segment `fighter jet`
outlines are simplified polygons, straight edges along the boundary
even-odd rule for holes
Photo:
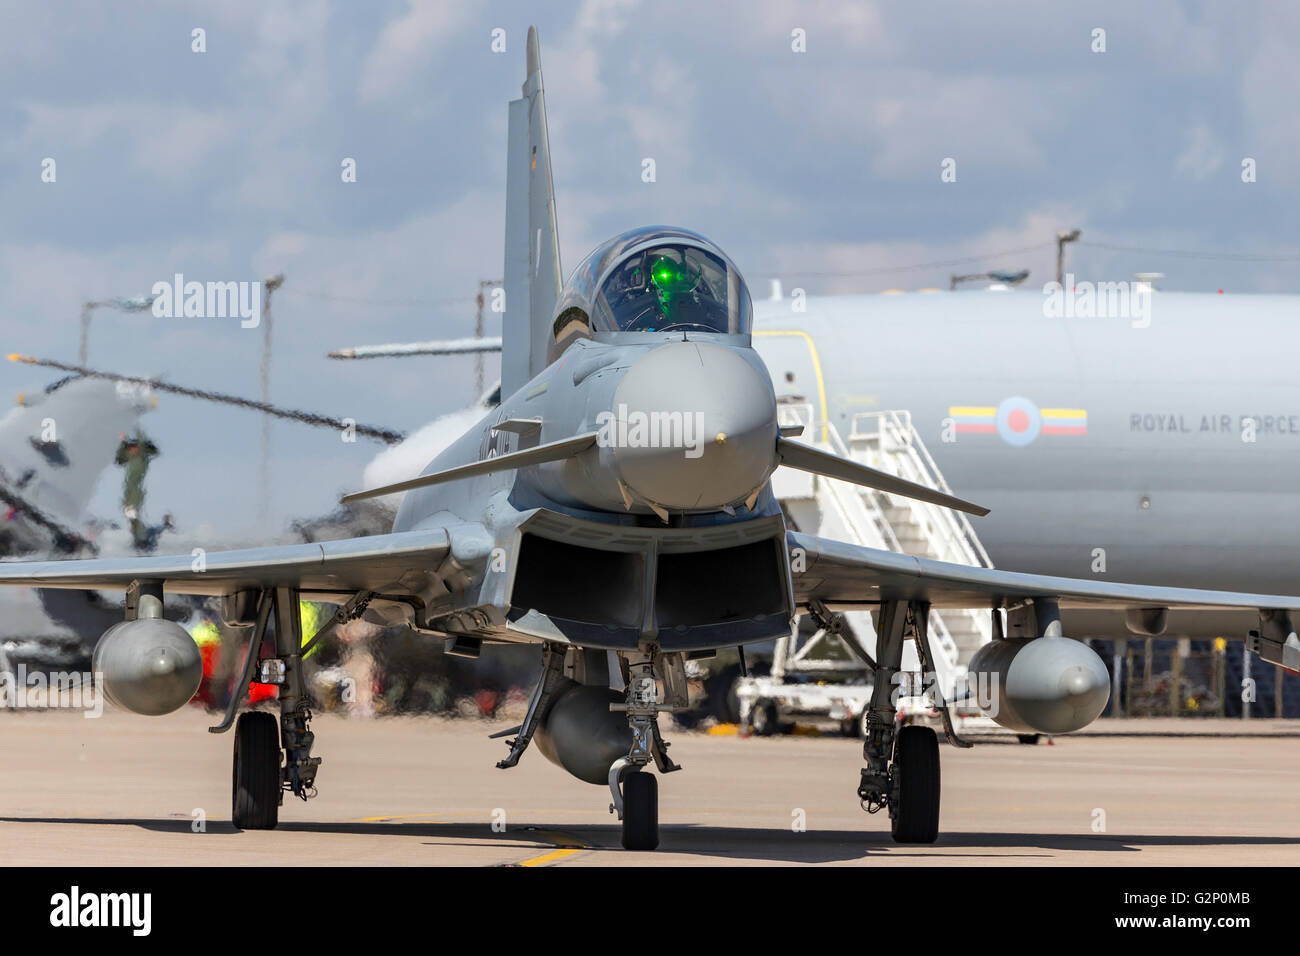
[[[0,552],[4,556],[100,553],[105,529],[87,518],[87,510],[97,482],[111,463],[121,435],[136,431],[141,413],[153,407],[153,394],[144,389],[71,376],[60,379],[40,390],[20,393],[16,405],[0,421]],[[95,639],[122,614],[91,593],[41,590],[10,589],[0,595],[0,653],[9,663],[0,663],[0,674],[21,663],[30,669],[63,668],[88,658]]]
[[[16,405],[0,421],[0,553],[7,557],[33,555],[140,554],[139,536],[126,528],[124,519],[108,520],[88,514],[91,496],[124,437],[138,435],[141,414],[157,407],[159,392],[172,392],[203,400],[246,407],[299,422],[337,430],[344,423],[326,416],[257,403],[234,396],[189,388],[160,380],[122,375],[14,354],[9,359],[68,373],[41,389],[19,393]],[[20,663],[32,671],[54,668],[64,670],[89,662],[97,638],[123,614],[96,593],[48,589],[6,589],[0,593],[0,653],[8,663],[0,662],[0,674]],[[297,541],[371,533],[391,525],[379,522],[386,509],[367,502],[295,522],[279,539]],[[147,551],[154,551],[160,538],[176,550],[192,544],[165,519],[160,525],[145,525]],[[360,425],[357,433],[389,442],[399,441],[401,434]],[[170,607],[173,616],[185,619],[199,602],[188,602],[186,607]]]
[[[122,435],[136,430],[140,414],[155,402],[150,391],[117,383],[69,376],[49,384],[43,391],[19,394],[17,405],[0,422],[0,499],[8,509],[0,528],[0,553],[18,555],[34,551],[70,553],[90,545],[84,524],[87,508],[101,474],[109,466]]]
[[[896,841],[933,842],[939,833],[940,767],[937,735],[927,727],[893,725],[904,641],[914,641],[926,670],[933,670],[926,611],[932,606],[982,608],[992,613],[996,638],[972,660],[969,672],[991,692],[986,707],[1004,727],[1065,734],[1097,718],[1110,696],[1107,670],[1089,647],[1062,634],[1062,607],[1116,607],[1153,632],[1171,607],[1255,609],[1261,622],[1251,644],[1268,660],[1300,668],[1300,645],[1290,621],[1297,597],[1122,584],[946,564],[789,531],[771,490],[770,475],[782,464],[981,515],[985,508],[800,444],[779,422],[770,374],[751,345],[751,296],[737,266],[716,244],[685,228],[653,226],[626,232],[597,247],[562,284],[538,39],[529,29],[523,95],[509,106],[502,401],[415,477],[348,496],[354,501],[406,491],[390,533],[345,540],[168,557],[0,563],[0,585],[124,589],[126,616],[99,639],[94,664],[109,700],[138,714],[161,715],[183,706],[198,685],[201,661],[189,635],[160,616],[164,593],[220,595],[228,623],[252,628],[238,691],[217,732],[235,725],[232,818],[240,829],[274,828],[284,794],[314,796],[319,766],[303,674],[298,597],[340,605],[320,635],[364,611],[444,641],[450,652],[473,656],[489,640],[539,643],[543,670],[501,768],[515,766],[534,738],[543,754],[579,779],[609,788],[627,849],[648,850],[658,846],[657,776],[682,769],[669,756],[657,717],[686,705],[686,661],[785,634],[800,610],[826,617],[848,609],[873,609],[878,615],[873,694],[855,796],[868,811],[887,810]],[[253,676],[280,685],[279,720],[265,712],[234,713]],[[274,654],[257,657],[274,616]]]

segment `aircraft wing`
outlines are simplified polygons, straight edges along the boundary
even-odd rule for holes
[[[937,608],[989,608],[996,604],[1008,606],[1033,598],[1054,598],[1062,608],[1134,609],[1160,608],[1213,609],[1300,610],[1300,597],[1127,584],[1101,579],[1083,579],[1049,576],[954,564],[788,532],[796,604],[805,605],[814,598],[829,605],[873,603],[883,599],[924,601]]]
[[[467,354],[502,351],[502,337],[472,337],[456,339],[350,347],[327,352],[328,358],[341,359],[359,359],[424,355],[440,355]]]
[[[450,547],[448,531],[439,530],[394,533],[323,542],[193,553],[181,555],[35,562],[0,562],[0,585],[71,589],[124,590],[135,580],[160,580],[168,593],[221,595],[245,588],[296,587],[305,592],[352,594],[364,590],[396,595],[425,592]]]

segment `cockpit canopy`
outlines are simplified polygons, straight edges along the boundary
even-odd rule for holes
[[[697,245],[663,238],[629,253],[605,273],[598,286],[593,313],[596,329],[603,331],[688,331],[725,333],[739,330],[740,286],[738,275],[721,256]]]
[[[658,226],[631,231],[603,243],[574,270],[558,302],[553,329],[556,347],[562,350],[572,338],[594,332],[683,332],[750,333],[752,325],[752,307],[748,290],[736,267],[716,245],[699,235],[683,229]]]

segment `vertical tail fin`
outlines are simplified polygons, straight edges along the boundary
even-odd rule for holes
[[[502,396],[511,394],[545,368],[549,322],[562,282],[537,28],[530,26],[527,37],[527,74],[520,99],[510,102],[507,171],[507,200],[504,267],[505,311],[503,319]]]

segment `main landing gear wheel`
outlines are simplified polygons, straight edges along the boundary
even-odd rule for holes
[[[629,772],[624,776],[622,786],[623,802],[622,845],[626,850],[649,851],[656,849],[659,843],[658,820],[657,778],[649,772]]]
[[[251,712],[240,715],[236,724],[233,761],[232,820],[235,827],[242,830],[258,830],[273,829],[278,823],[278,808],[281,796],[281,756],[278,721],[270,713]]]
[[[940,805],[940,762],[937,736],[931,728],[919,726],[905,726],[897,732],[892,768],[893,788],[890,805],[892,836],[897,843],[933,843],[938,836]]]

